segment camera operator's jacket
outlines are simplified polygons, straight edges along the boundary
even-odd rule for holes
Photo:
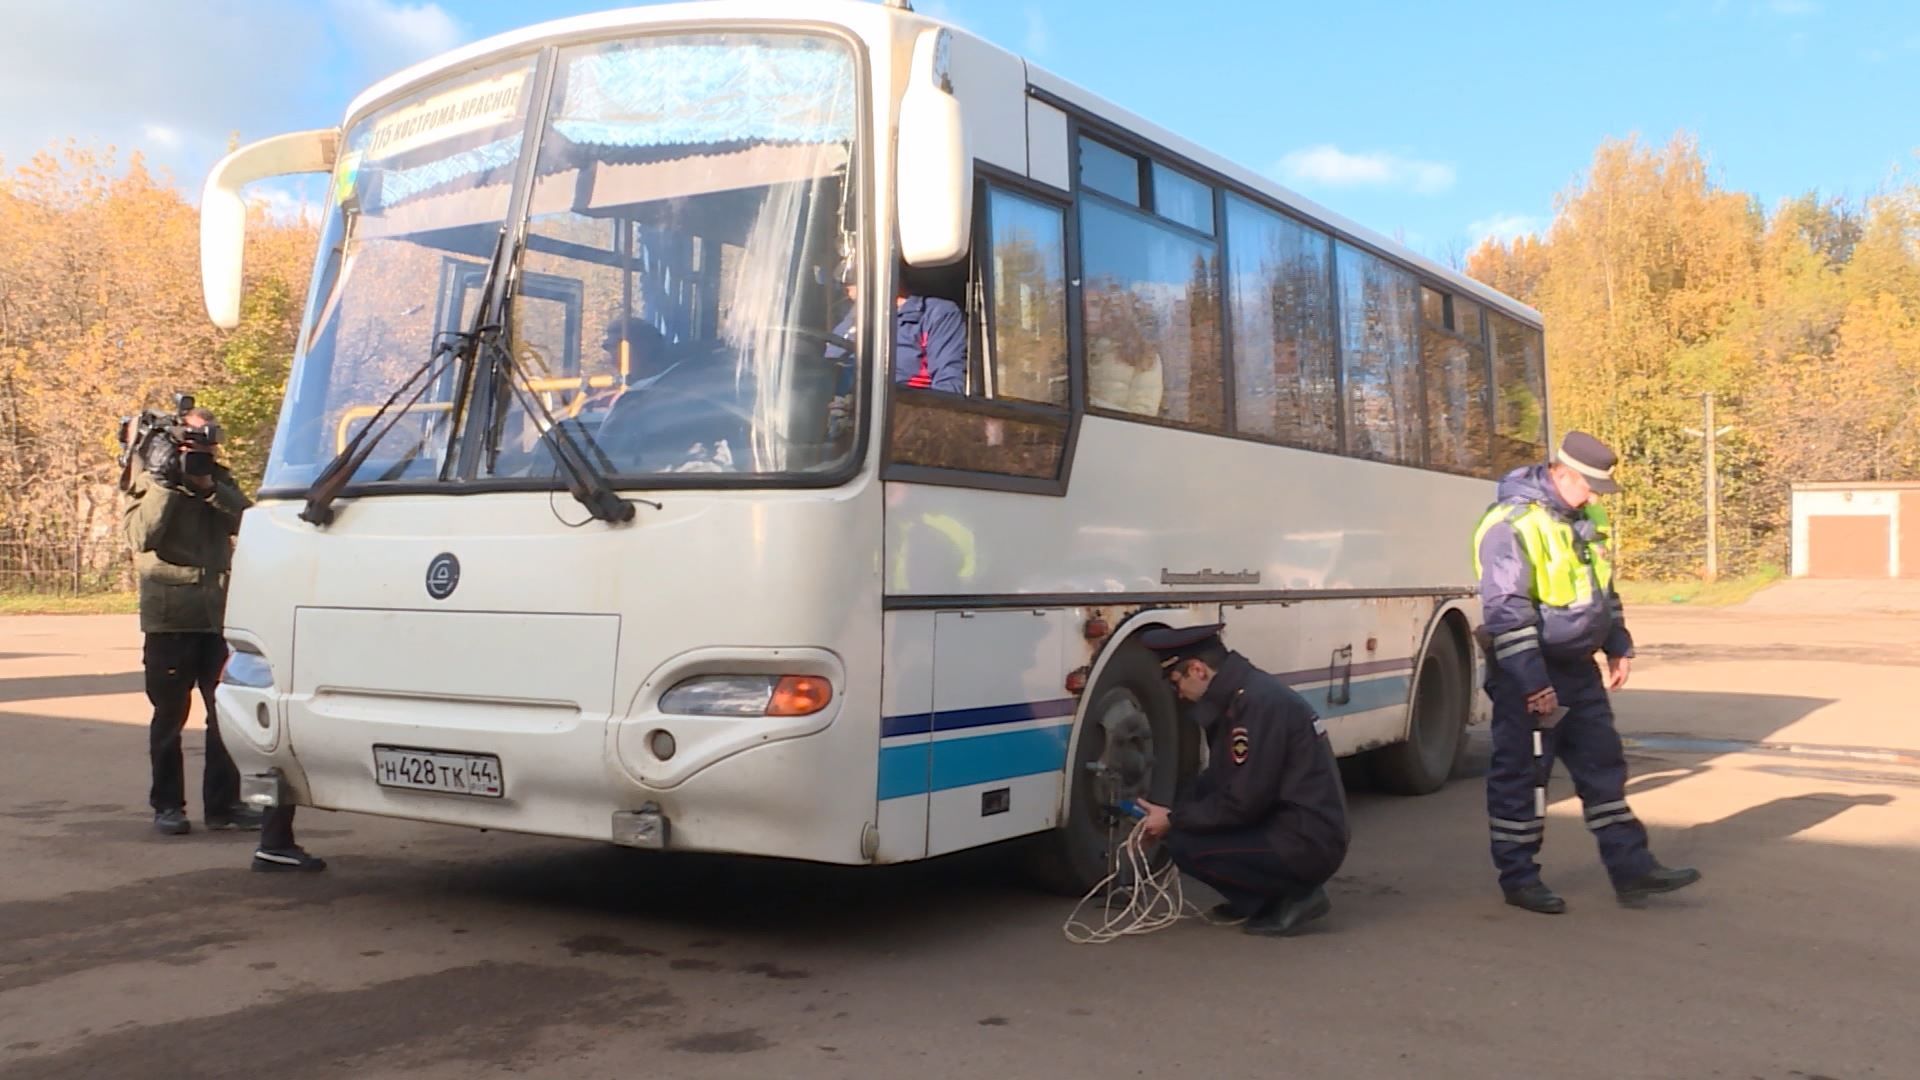
[[[212,490],[206,494],[163,485],[147,472],[135,470],[127,485],[123,513],[123,530],[134,556],[139,579],[141,630],[146,633],[177,632],[222,632],[233,537],[238,533],[241,513],[251,505],[224,466],[214,466]]]

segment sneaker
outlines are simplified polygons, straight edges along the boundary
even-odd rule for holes
[[[191,823],[182,809],[169,809],[156,811],[153,819],[155,830],[164,835],[185,835],[191,832]]]
[[[264,819],[264,812],[244,804],[236,804],[223,811],[207,813],[205,827],[212,831],[240,830],[247,831],[258,831],[262,826]]]
[[[260,848],[254,854],[251,867],[254,872],[278,873],[283,872],[317,872],[325,870],[327,864],[323,859],[309,854],[299,847],[269,850]]]

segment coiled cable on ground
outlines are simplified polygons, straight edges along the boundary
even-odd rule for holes
[[[1062,927],[1067,940],[1076,944],[1104,944],[1122,937],[1152,933],[1169,928],[1183,919],[1202,915],[1198,908],[1185,898],[1180,872],[1170,859],[1157,869],[1153,868],[1143,822],[1136,823],[1120,847],[1114,871],[1092,888],[1077,904]],[[1116,910],[1115,886],[1125,873],[1131,884],[1126,887],[1126,904]],[[1089,920],[1104,910],[1105,919],[1097,925]],[[1092,906],[1104,899],[1103,907]]]

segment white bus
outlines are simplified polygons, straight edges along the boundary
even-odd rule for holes
[[[653,848],[758,854],[842,864],[899,863],[1021,837],[1049,881],[1078,888],[1104,873],[1116,796],[1168,797],[1202,752],[1136,635],[1145,628],[1224,621],[1229,645],[1292,682],[1327,720],[1335,746],[1393,791],[1428,793],[1443,784],[1482,699],[1469,537],[1504,468],[1545,459],[1543,343],[1537,314],[977,38],[896,5],[833,0],[721,0],[572,17],[473,44],[384,80],[353,102],[341,127],[270,138],[223,159],[204,192],[203,273],[215,323],[238,318],[245,183],[280,174],[331,173],[320,251],[264,485],[237,541],[218,717],[254,800]],[[893,317],[898,294],[948,299],[964,311],[966,372],[959,392],[896,385]]]

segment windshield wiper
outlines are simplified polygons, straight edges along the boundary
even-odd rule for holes
[[[537,418],[543,441],[548,442],[552,456],[566,475],[569,492],[586,508],[592,517],[611,523],[626,523],[636,515],[633,504],[618,495],[608,477],[579,446],[564,424],[557,420],[532,387],[530,377],[518,363],[502,339],[497,327],[482,330],[482,347],[490,360],[489,371],[504,371],[510,390],[530,417]],[[500,413],[504,414],[506,400],[502,398]]]
[[[325,527],[336,519],[332,504],[375,448],[439,379],[449,361],[466,361],[453,401],[448,431],[449,444],[459,431],[463,404],[478,356],[480,335],[488,308],[488,300],[503,265],[509,231],[503,225],[478,292],[479,302],[466,333],[441,333],[428,359],[414,371],[373,415],[357,435],[326,465],[308,489],[305,507],[298,516],[316,526]],[[394,414],[377,436],[371,435],[379,421],[410,388],[419,383],[412,396]]]
[[[334,521],[333,502],[373,450],[439,379],[450,362],[471,351],[467,335],[450,334],[443,336],[426,361],[411,373],[361,429],[323,469],[308,488],[305,507],[297,516],[316,526],[325,527]],[[413,389],[413,395],[394,413],[376,437],[373,433],[380,422],[409,389]]]

